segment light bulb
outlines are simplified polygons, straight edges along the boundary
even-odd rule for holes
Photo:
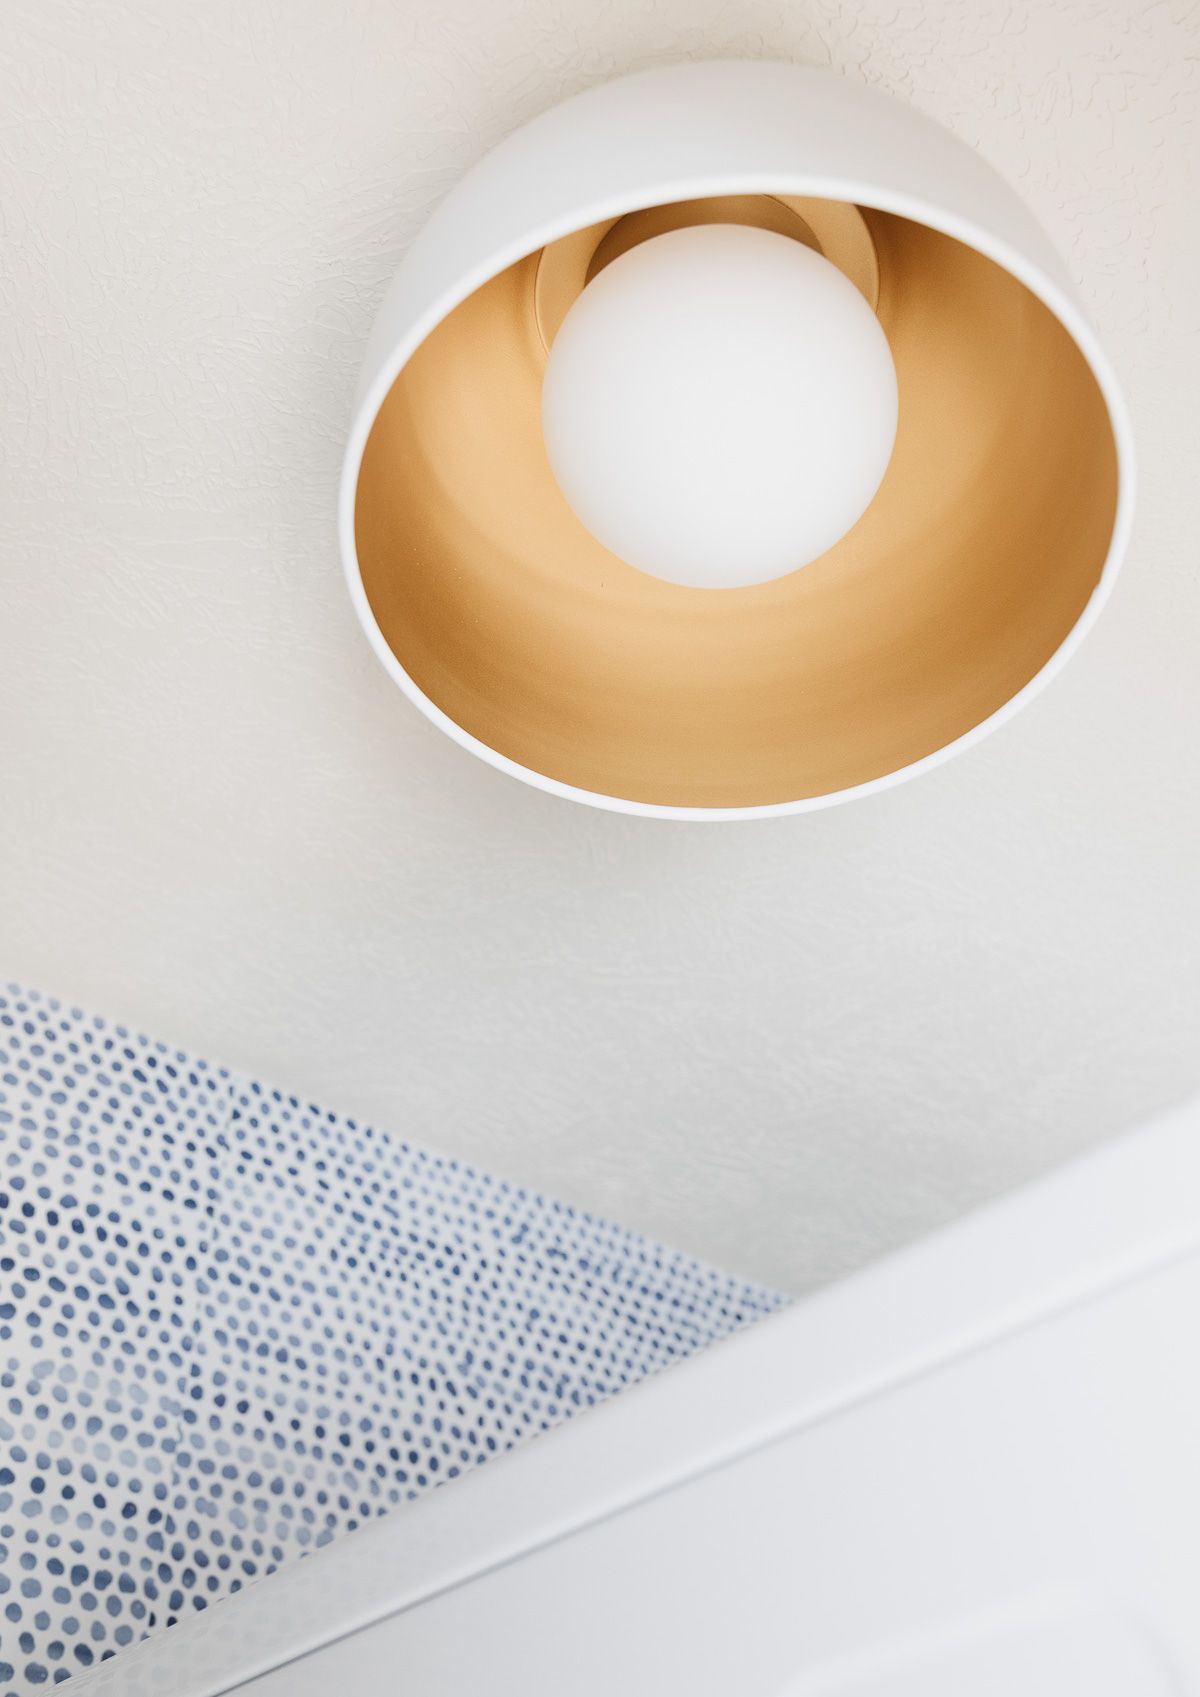
[[[542,424],[548,459],[560,489],[584,526],[617,557],[647,573],[678,584],[713,588],[742,586],[781,577],[815,560],[843,536],[863,514],[883,478],[893,448],[897,417],[896,377],[887,338],[868,302],[833,264],[796,240],[754,227],[720,224],[682,228],[647,240],[611,262],[582,290],[553,341],[543,381]]]

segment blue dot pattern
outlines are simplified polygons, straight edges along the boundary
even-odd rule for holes
[[[781,1299],[629,1233],[29,991],[0,992],[0,1693],[13,1697],[53,1684],[469,1468],[774,1308]]]

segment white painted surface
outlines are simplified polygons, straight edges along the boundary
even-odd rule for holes
[[[1200,1620],[1196,1608],[1200,1466],[1194,1439],[1200,1399],[1196,1354],[1178,1343],[1193,1334],[1200,1303],[1200,1260],[981,1352],[787,1441],[489,1573],[245,1686],[246,1697],[323,1697],[332,1690],[387,1694],[408,1675],[430,1697],[458,1697],[486,1680],[501,1697],[554,1697],[568,1669],[572,1697],[655,1697],[668,1690],[713,1697],[999,1697],[988,1676],[1007,1663],[1011,1692],[1046,1697],[1191,1697],[1200,1687]],[[1046,1677],[1057,1658],[1061,1681]]]
[[[265,1697],[392,1689],[396,1679],[447,1697],[479,1687],[532,1697],[569,1687],[581,1697],[686,1690],[700,1697],[948,1697],[1010,1692],[1135,1697],[1200,1690],[1200,1449],[1200,1352],[1193,1343],[1200,1306],[1200,1108],[1195,1105],[641,1385],[606,1406],[132,1650],[86,1682],[88,1697],[210,1697],[237,1688]]]
[[[0,967],[777,1283],[804,1289],[909,1237],[1187,1091],[1200,1075],[1200,818],[1194,397],[1200,384],[1200,235],[1194,215],[1199,25],[1194,8],[1141,3],[833,0],[621,0],[599,9],[578,0],[252,0],[251,5],[9,0],[1,78],[1,171],[0,601]],[[358,633],[338,565],[333,498],[356,372],[375,306],[407,240],[465,166],[515,123],[585,84],[639,64],[737,53],[824,63],[905,97],[968,139],[1020,189],[1063,252],[1130,395],[1140,447],[1140,511],[1132,550],[1109,609],[1070,668],[1021,718],[953,765],[849,810],[710,830],[596,814],[523,789],[453,747],[399,698]]]

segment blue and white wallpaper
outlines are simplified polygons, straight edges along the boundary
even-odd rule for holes
[[[776,1307],[780,1299],[642,1238],[35,993],[0,991],[0,1695],[44,1688],[443,1482]]]

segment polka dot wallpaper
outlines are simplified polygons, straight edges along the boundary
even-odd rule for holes
[[[612,1226],[52,1000],[12,988],[0,994],[0,1695],[25,1694],[56,1683],[408,1500],[777,1306],[779,1298]]]

